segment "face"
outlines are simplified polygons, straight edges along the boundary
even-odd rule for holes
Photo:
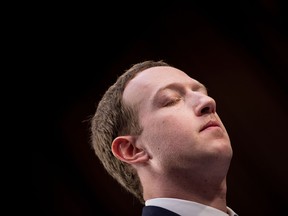
[[[154,169],[164,173],[181,169],[185,172],[192,169],[194,170],[207,168],[210,164],[214,166],[218,163],[220,168],[224,164],[228,164],[232,156],[232,151],[229,138],[225,128],[216,112],[216,105],[214,100],[208,96],[205,86],[185,73],[173,67],[162,66],[150,68],[140,73],[128,83],[123,95],[123,100],[130,105],[136,105],[139,111],[140,124],[143,128],[142,134],[137,137],[136,142],[137,147],[143,149],[148,153],[150,158],[149,163]]]

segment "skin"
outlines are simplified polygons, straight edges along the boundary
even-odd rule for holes
[[[140,136],[119,136],[112,142],[112,153],[121,160],[132,165],[136,170],[143,186],[145,200],[153,198],[166,197],[185,199],[211,206],[226,212],[226,177],[232,156],[232,150],[228,134],[216,111],[216,103],[207,93],[205,86],[182,71],[172,67],[160,66],[144,70],[129,82],[124,91],[123,98],[124,102],[138,108],[140,121],[143,131]],[[204,127],[210,122],[210,126]]]

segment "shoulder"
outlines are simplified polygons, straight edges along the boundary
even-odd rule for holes
[[[142,210],[142,216],[157,216],[155,215],[160,216],[179,216],[179,214],[177,214],[171,211],[161,207],[155,206],[144,206]]]

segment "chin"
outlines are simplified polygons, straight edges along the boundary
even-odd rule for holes
[[[231,146],[230,141],[221,141],[219,140],[217,141],[210,144],[208,145],[212,145],[209,147],[211,155],[217,156],[215,157],[217,158],[222,158],[226,160],[231,160],[231,159],[233,155],[233,151]]]

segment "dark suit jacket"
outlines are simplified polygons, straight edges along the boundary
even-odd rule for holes
[[[144,206],[142,210],[142,216],[180,216],[180,215],[168,210],[167,209],[155,206]]]

